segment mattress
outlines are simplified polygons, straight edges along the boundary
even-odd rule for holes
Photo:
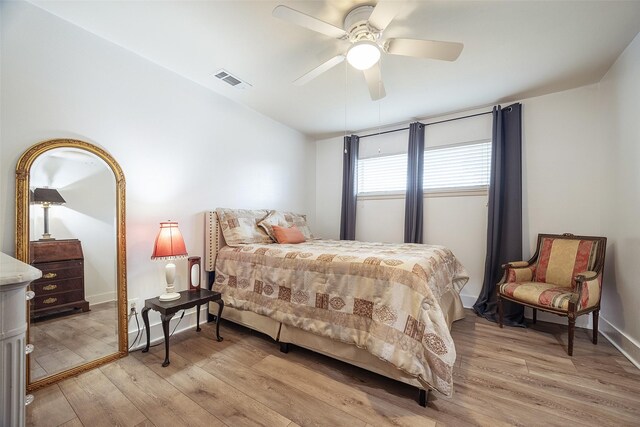
[[[449,330],[450,315],[444,310],[450,310],[452,295],[457,295],[468,279],[467,273],[450,250],[441,246],[410,244],[368,243],[349,241],[313,240],[297,245],[254,244],[222,248],[217,252],[215,289],[223,293],[226,304],[234,308],[268,317],[287,326],[364,349],[373,356],[398,369],[422,385],[450,396],[452,391],[452,371],[456,356]],[[443,299],[448,301],[443,311]]]

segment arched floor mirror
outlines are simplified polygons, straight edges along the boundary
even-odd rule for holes
[[[122,170],[114,158],[102,148],[86,142],[72,139],[56,139],[39,143],[28,149],[19,159],[16,168],[16,258],[43,271],[43,277],[33,282],[31,288],[35,295],[28,303],[28,342],[34,346],[27,358],[27,390],[32,391],[127,355],[128,338],[127,315],[125,217],[125,179]]]

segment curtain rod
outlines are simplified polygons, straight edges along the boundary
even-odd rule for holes
[[[484,112],[460,117],[449,119],[443,120],[435,122],[424,124],[425,128],[427,126],[463,119],[484,115],[493,113],[491,111]],[[407,130],[410,128],[408,127],[402,128],[375,133],[364,135],[359,137],[360,139],[368,137],[375,136]]]

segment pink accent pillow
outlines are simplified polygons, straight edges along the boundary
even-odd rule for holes
[[[289,228],[272,225],[274,236],[278,244],[295,244],[305,242],[305,238],[302,232],[294,225]]]

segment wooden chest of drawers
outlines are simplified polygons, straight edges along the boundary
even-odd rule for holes
[[[34,241],[30,242],[30,257],[32,265],[42,271],[42,277],[31,284],[31,289],[35,292],[35,296],[31,301],[31,317],[37,317],[49,314],[76,309],[89,310],[89,303],[85,300],[84,289],[84,263],[81,242],[75,239],[66,240]]]

